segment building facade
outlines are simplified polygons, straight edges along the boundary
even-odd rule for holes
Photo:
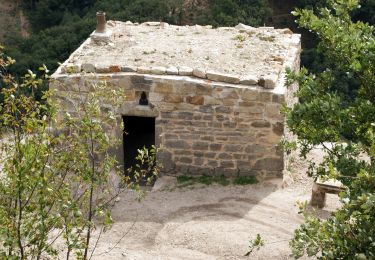
[[[289,29],[258,28],[242,25],[213,29],[208,26],[174,26],[163,23],[153,22],[138,24],[109,21],[104,31],[93,33],[52,76],[50,88],[55,89],[67,112],[75,101],[67,99],[68,93],[83,89],[90,91],[86,84],[87,79],[107,82],[110,87],[124,89],[127,95],[120,112],[124,120],[125,130],[130,134],[122,136],[122,129],[113,134],[124,139],[124,145],[115,151],[119,161],[129,165],[136,149],[154,144],[161,149],[157,156],[162,165],[164,173],[220,175],[232,176],[243,175],[260,175],[268,177],[281,176],[286,164],[286,158],[279,144],[284,135],[289,137],[280,109],[282,105],[292,105],[297,101],[293,94],[297,86],[285,87],[285,69],[299,70],[300,36],[292,33]]]

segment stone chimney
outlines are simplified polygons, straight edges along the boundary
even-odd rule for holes
[[[97,22],[96,31],[94,32],[99,33],[105,33],[106,29],[106,13],[102,11],[98,11],[96,14]]]
[[[98,11],[96,14],[97,22],[96,30],[90,36],[93,41],[97,43],[102,43],[100,42],[106,43],[110,42],[111,36],[111,31],[106,29],[106,13],[102,11]]]

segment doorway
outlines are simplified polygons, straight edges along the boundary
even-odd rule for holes
[[[123,139],[124,161],[125,174],[127,174],[127,169],[135,165],[137,162],[136,158],[138,154],[138,149],[142,149],[144,147],[150,149],[152,145],[155,145],[155,118],[153,117],[123,116],[124,130]]]

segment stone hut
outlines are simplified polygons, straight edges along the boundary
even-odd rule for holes
[[[74,92],[89,74],[81,72],[94,73],[97,80],[105,80],[111,86],[125,89],[127,96],[120,112],[123,118],[128,135],[123,135],[124,145],[116,153],[120,162],[130,162],[136,148],[153,144],[162,148],[157,155],[165,173],[209,174],[232,176],[239,175],[264,175],[270,177],[281,176],[285,166],[285,157],[278,144],[286,131],[283,117],[279,111],[283,104],[292,105],[296,100],[293,96],[296,87],[285,88],[285,69],[299,70],[300,60],[300,35],[294,34],[288,29],[276,29],[269,27],[256,28],[240,24],[235,27],[222,27],[214,29],[210,26],[176,26],[158,22],[148,22],[141,24],[128,22],[108,21],[105,26],[101,25],[70,57],[52,76],[50,87],[56,90],[64,103],[68,92]],[[122,129],[117,133],[122,139]]]

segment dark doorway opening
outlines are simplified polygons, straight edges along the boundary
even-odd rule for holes
[[[155,145],[155,118],[151,117],[124,116],[123,116],[124,129],[123,140],[124,158],[124,162],[125,174],[128,174],[127,169],[134,166],[137,162],[136,158],[138,154],[138,149],[142,149],[144,147],[150,149],[152,145]]]

